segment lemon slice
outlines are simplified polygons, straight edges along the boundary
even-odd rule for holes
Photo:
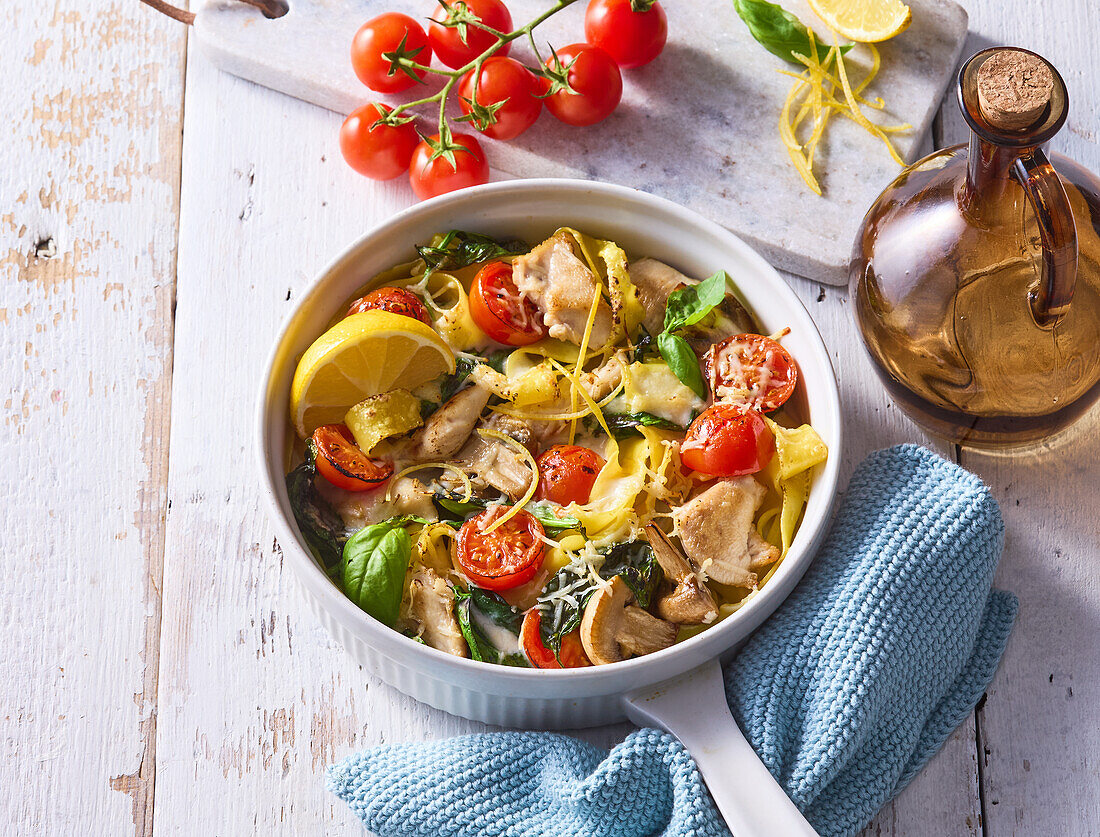
[[[389,391],[398,386],[409,391],[443,374],[455,372],[455,359],[452,350],[432,328],[412,318],[384,311],[372,310],[346,317],[320,336],[304,353],[294,375],[291,391],[291,416],[297,431],[304,439],[322,424],[342,423],[349,408],[370,396]]]
[[[906,29],[911,21],[911,9],[899,0],[807,0],[812,9],[831,29],[856,42],[869,43],[884,41],[897,35]]]

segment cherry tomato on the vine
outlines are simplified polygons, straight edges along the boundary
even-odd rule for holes
[[[352,41],[351,54],[352,65],[357,77],[372,90],[385,93],[394,93],[402,91],[423,80],[427,71],[415,71],[415,78],[399,68],[394,68],[384,54],[400,51],[419,64],[427,66],[431,63],[432,51],[428,38],[420,24],[408,15],[392,12],[387,12],[374,18],[363,25],[357,32]]]
[[[352,303],[348,311],[348,316],[372,310],[381,310],[417,319],[427,325],[431,325],[431,321],[426,308],[421,300],[412,292],[404,288],[384,287],[372,291]]]
[[[654,2],[646,11],[635,11],[631,0],[591,0],[585,13],[585,37],[588,42],[606,51],[622,69],[638,67],[648,63],[657,57],[664,48],[667,38],[667,17],[659,2]]]
[[[372,103],[358,108],[349,115],[341,127],[339,138],[341,151],[348,164],[359,173],[376,180],[387,180],[398,176],[406,171],[419,138],[412,124],[406,123],[398,126],[382,125],[372,126],[390,109],[383,105]]]
[[[363,491],[380,487],[393,473],[393,463],[388,461],[370,459],[358,448],[345,425],[323,425],[313,433],[312,440],[316,450],[315,464],[318,472],[333,485],[348,491]]]
[[[474,88],[474,72],[470,71],[463,78],[459,87],[460,105],[465,115],[473,112],[472,101],[489,108],[496,103],[502,103],[494,112],[496,121],[486,127],[482,134],[500,140],[510,140],[521,134],[537,120],[542,108],[542,100],[538,96],[540,89],[537,78],[526,67],[513,59],[494,56],[483,62],[477,85],[476,98]]]
[[[731,477],[754,473],[767,466],[775,452],[774,436],[759,412],[732,404],[716,404],[699,415],[688,428],[681,446],[681,459],[684,465],[697,472],[720,477]]]
[[[561,89],[545,98],[546,107],[556,118],[570,125],[583,126],[594,124],[604,119],[612,113],[622,98],[622,77],[618,66],[609,54],[598,47],[582,43],[570,45],[558,50],[556,56],[549,59],[546,65],[552,72],[566,73],[570,89]]]
[[[556,657],[554,652],[543,643],[541,635],[541,614],[536,606],[527,612],[522,622],[520,634],[520,647],[533,666],[545,669],[557,669],[592,666],[591,662],[584,651],[578,629],[566,634],[562,639],[559,653]]]
[[[421,141],[414,151],[409,171],[411,185],[416,196],[422,200],[459,189],[486,183],[489,177],[489,167],[481,146],[473,136],[466,134],[454,133],[451,140],[467,150],[454,150],[454,165],[443,156],[433,158],[435,151],[431,143],[438,143],[440,139],[438,134],[430,138],[431,142]]]
[[[737,404],[765,412],[775,410],[788,400],[797,385],[798,371],[795,362],[785,348],[771,338],[756,334],[739,334],[713,345],[705,354],[703,364],[708,383],[716,401]]]
[[[448,18],[448,9],[440,4],[433,13],[428,35],[432,49],[441,62],[454,69],[461,68],[482,54],[498,40],[495,35],[469,24],[449,27],[441,24]],[[513,27],[511,15],[502,0],[450,0],[449,5],[453,7],[463,6],[478,17],[484,25],[503,33],[510,33]],[[493,56],[506,56],[510,48],[510,44],[504,44]]]
[[[536,575],[541,567],[545,551],[543,526],[532,514],[522,510],[489,533],[485,531],[508,510],[502,506],[493,506],[467,520],[457,534],[457,560],[464,573],[478,586],[495,591],[508,590],[524,584]]]
[[[589,502],[592,487],[605,461],[600,455],[588,448],[575,445],[555,445],[543,452],[536,460],[540,477],[535,498],[548,500],[564,505],[574,502],[580,504]]]
[[[475,324],[489,337],[499,343],[514,346],[530,345],[545,336],[546,331],[541,312],[531,301],[520,295],[512,277],[512,266],[509,262],[495,261],[482,267],[474,279],[469,296],[470,312]]]

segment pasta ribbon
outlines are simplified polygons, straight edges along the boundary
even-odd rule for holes
[[[828,448],[813,428],[806,424],[793,428],[784,427],[765,416],[765,421],[775,437],[776,454],[758,476],[771,490],[772,496],[778,498],[778,506],[773,502],[762,508],[757,518],[757,526],[761,536],[782,549],[782,556],[786,555],[808,499],[811,483],[811,469],[825,460],[828,454]]]

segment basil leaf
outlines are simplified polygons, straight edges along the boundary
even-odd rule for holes
[[[662,357],[679,380],[701,398],[706,398],[706,389],[700,369],[698,359],[691,347],[686,340],[678,335],[662,332],[658,337],[658,346]]]
[[[719,272],[697,284],[678,289],[669,293],[666,305],[664,327],[664,332],[672,332],[699,322],[725,299],[728,280],[727,274],[723,271]]]
[[[620,439],[632,435],[638,435],[638,426],[644,426],[680,432],[685,432],[684,427],[671,421],[644,411],[623,414],[604,413],[604,419],[615,438]]]
[[[484,235],[458,230],[450,230],[437,245],[416,246],[416,250],[427,266],[425,276],[427,277],[439,270],[454,270],[494,258],[513,256],[526,253],[529,249],[526,243],[518,240],[500,241]]]
[[[469,592],[473,605],[494,623],[509,630],[518,635],[524,614],[497,594],[471,585]]]
[[[345,525],[340,517],[332,507],[315,489],[315,452],[311,441],[307,444],[306,459],[285,476],[288,497],[295,520],[310,551],[332,577],[337,573],[342,557]]]
[[[798,53],[807,57],[812,57],[811,37],[816,41],[819,58],[824,59],[830,47],[823,42],[794,15],[778,5],[760,0],[733,0],[734,7],[738,15],[746,24],[753,37],[767,50],[778,57],[802,68],[802,64],[795,59],[793,53]],[[840,46],[840,52],[844,53],[851,49],[853,44]]]
[[[411,540],[399,518],[368,526],[354,534],[344,546],[341,575],[345,594],[359,607],[377,620],[390,627],[395,625],[402,595],[405,573],[411,558]]]

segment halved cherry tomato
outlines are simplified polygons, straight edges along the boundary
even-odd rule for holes
[[[731,477],[754,473],[767,466],[775,452],[774,436],[759,412],[733,404],[716,404],[699,415],[688,428],[681,446],[681,460],[684,465],[700,473],[721,477]]]
[[[592,487],[605,461],[599,454],[585,447],[574,445],[555,445],[543,452],[536,461],[539,472],[539,483],[535,497],[565,505],[572,502],[583,504],[589,502]]]
[[[554,652],[545,646],[541,637],[541,615],[537,606],[527,612],[522,623],[520,635],[520,647],[534,667],[546,669],[557,669],[592,666],[584,650],[578,630],[573,631],[563,637],[559,654],[555,656]]]
[[[347,426],[334,424],[321,426],[313,433],[312,440],[317,452],[315,463],[318,471],[329,483],[348,491],[363,491],[380,487],[393,473],[393,463],[388,461],[370,459],[357,447]]]
[[[541,313],[531,301],[521,296],[512,278],[512,267],[508,262],[498,261],[487,264],[481,268],[474,280],[469,297],[471,316],[480,329],[490,338],[500,343],[513,346],[524,346],[532,344],[542,338],[546,332]]]
[[[798,378],[798,371],[794,360],[784,347],[771,338],[756,334],[738,334],[710,347],[704,357],[704,371],[716,401],[740,405],[763,412],[775,410],[788,400],[795,388]]]
[[[441,62],[454,69],[461,68],[482,54],[498,40],[493,34],[469,24],[456,27],[443,26],[442,22],[447,20],[449,9],[440,4],[432,15],[428,35],[432,49]],[[448,6],[463,5],[480,19],[482,24],[499,32],[510,33],[513,28],[512,18],[506,6],[499,0],[449,0]],[[506,56],[510,49],[510,44],[504,44],[493,56]]]
[[[348,316],[372,310],[381,310],[419,320],[428,326],[432,324],[426,308],[420,299],[412,292],[404,288],[384,287],[372,291],[352,303],[348,311]]]
[[[414,151],[409,170],[410,184],[418,199],[423,200],[456,190],[488,182],[490,169],[483,151],[476,138],[468,134],[456,133],[452,135],[454,143],[463,147],[453,152],[454,165],[443,156],[435,157],[435,150],[428,141],[422,140]],[[433,135],[431,143],[439,143],[440,135]]]
[[[419,136],[411,122],[396,126],[375,124],[389,109],[385,105],[371,103],[354,110],[343,123],[339,135],[339,142],[342,154],[349,165],[360,174],[376,180],[388,180],[398,176],[407,170],[414,150],[419,142]]]
[[[459,89],[461,110],[468,115],[473,109],[471,102],[475,101],[479,104],[488,107],[500,102],[494,113],[495,120],[481,132],[486,136],[501,140],[510,140],[521,134],[537,120],[542,110],[542,99],[537,97],[541,90],[538,80],[525,66],[513,59],[494,56],[484,61],[478,78],[476,96],[474,89],[474,73],[471,69],[463,78]]]
[[[361,26],[352,40],[351,57],[353,69],[360,80],[372,90],[385,93],[394,93],[402,91],[423,80],[427,71],[415,71],[415,78],[400,69],[393,70],[390,60],[385,57],[385,53],[394,53],[403,47],[405,54],[418,64],[426,66],[431,63],[432,51],[426,34],[418,22],[407,15],[394,12],[387,12],[372,19]]]
[[[639,67],[651,61],[658,56],[663,49],[667,39],[667,17],[659,2],[655,2],[646,11],[634,11],[632,0],[591,0],[585,13],[585,35],[587,42],[602,48],[624,69]]]
[[[489,590],[500,591],[517,587],[532,579],[541,567],[545,551],[543,527],[533,515],[522,510],[491,532],[484,531],[508,510],[502,506],[493,506],[466,521],[457,534],[457,560],[463,571],[475,584]]]
[[[613,112],[619,103],[623,89],[621,73],[613,58],[599,47],[582,43],[570,45],[561,49],[546,62],[551,71],[566,73],[570,89],[562,89],[544,98],[546,108],[559,120],[574,126],[587,126],[603,120]]]

